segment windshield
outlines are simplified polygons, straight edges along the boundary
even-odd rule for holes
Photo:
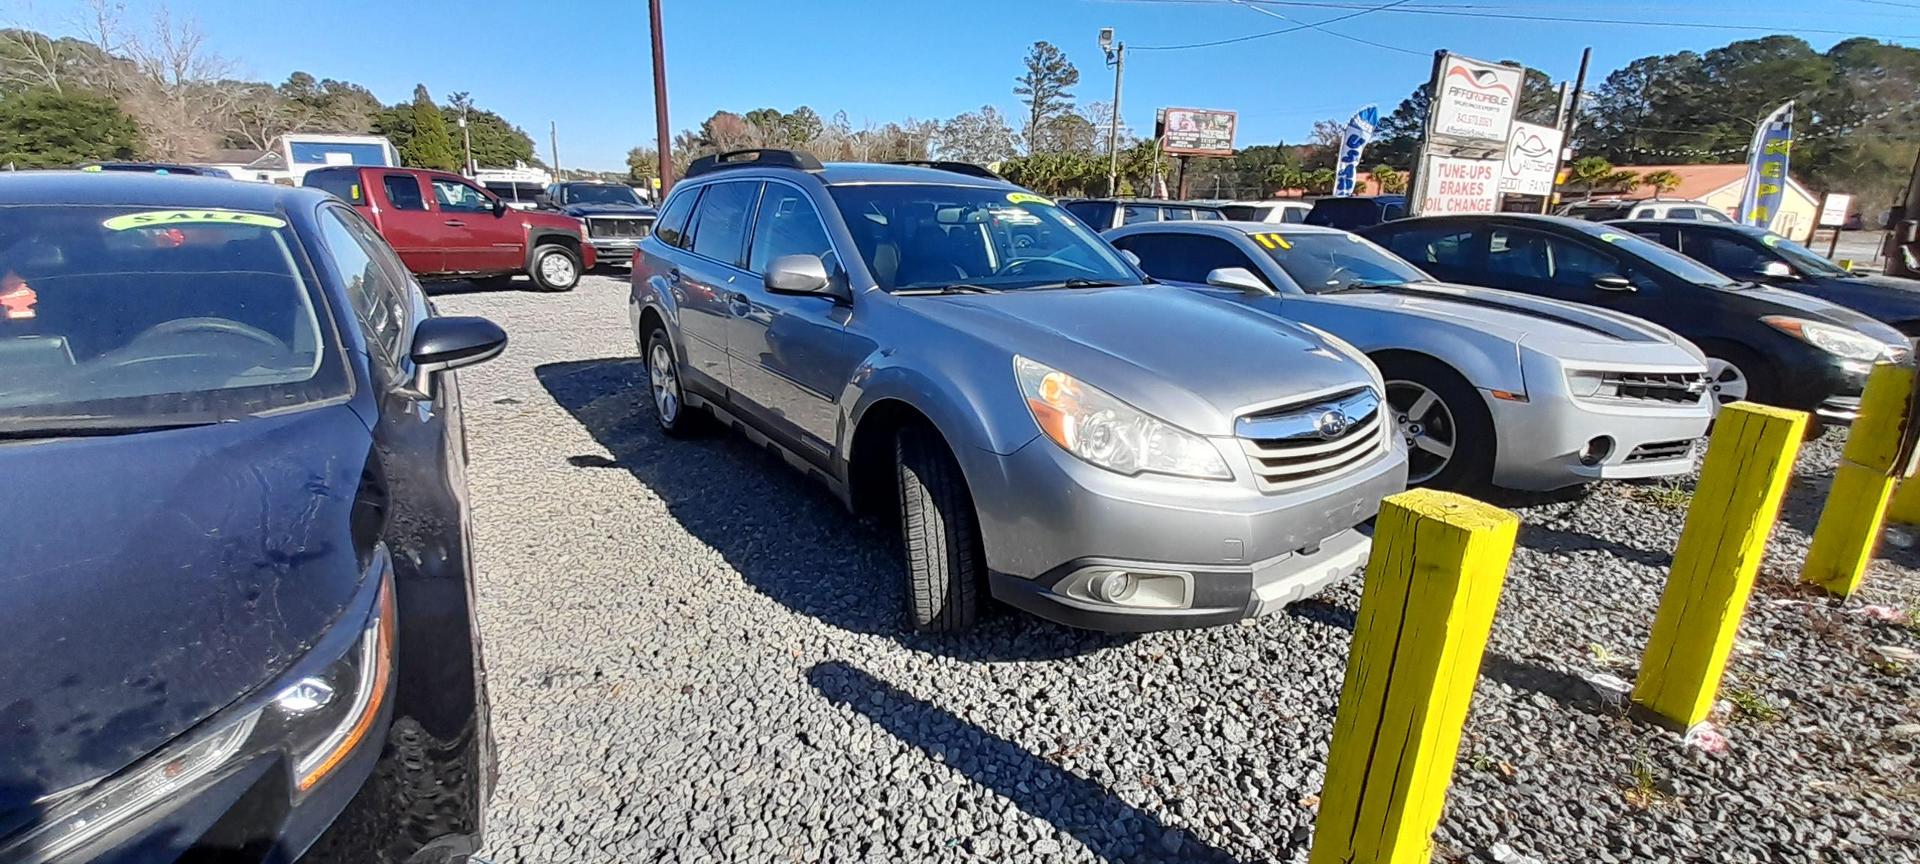
[[[1110,246],[1062,208],[1042,196],[1004,188],[916,185],[850,185],[829,187],[868,268],[882,289],[936,288],[963,284],[1000,290],[1059,285],[1072,280],[1137,284],[1141,278]]]
[[[1720,288],[1737,287],[1741,284],[1695,260],[1660,244],[1627,232],[1607,230],[1596,233],[1600,239],[1643,259],[1649,264],[1687,282],[1705,287]]]
[[[1834,264],[1826,258],[1794,241],[1779,235],[1768,233],[1761,238],[1761,242],[1790,263],[1796,268],[1820,277],[1851,278],[1857,275]]]
[[[295,255],[296,240],[281,217],[221,210],[149,210],[126,207],[0,206],[0,433],[67,427],[107,428],[215,422],[309,403],[346,392],[344,373]]]
[[[1430,280],[1429,276],[1391,253],[1356,235],[1346,233],[1276,234],[1253,234],[1255,240],[1301,289],[1309,293],[1322,293],[1362,287],[1378,287]]]
[[[568,204],[626,204],[638,206],[643,203],[632,188],[618,185],[582,185],[565,187],[564,202]]]

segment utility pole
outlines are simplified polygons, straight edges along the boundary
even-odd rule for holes
[[[461,115],[458,122],[463,134],[463,143],[465,154],[466,173],[468,177],[474,177],[476,170],[472,154],[470,128],[468,118],[468,106],[463,102],[461,109]]]
[[[550,120],[550,143],[553,167],[556,180],[565,180],[558,155],[557,140],[557,121]]]
[[[1578,125],[1580,110],[1580,103],[1584,93],[1584,84],[1589,68],[1591,53],[1591,46],[1583,49],[1570,101],[1564,103],[1567,107],[1559,119],[1563,134],[1560,149],[1556,154],[1553,184],[1542,206],[1541,213],[1550,212],[1559,182],[1560,172],[1565,162],[1565,156],[1571,149]]]
[[[655,114],[659,189],[654,203],[662,202],[673,181],[662,27],[661,0],[649,0]]]
[[[1121,101],[1125,51],[1125,44],[1113,42],[1114,31],[1111,27],[1100,30],[1099,43],[1107,58],[1106,63],[1114,69],[1114,94],[1110,114],[1110,124],[1108,140],[1109,151],[1108,196],[1118,196],[1118,133],[1121,120]]]

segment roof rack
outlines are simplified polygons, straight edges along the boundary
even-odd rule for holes
[[[780,167],[811,171],[820,171],[824,166],[813,156],[805,151],[770,148],[752,148],[732,151],[705,156],[694,160],[684,176],[690,178],[725,169],[747,167]]]
[[[924,167],[987,179],[1004,180],[1001,176],[984,167],[967,162],[932,160],[893,160],[886,164]]]

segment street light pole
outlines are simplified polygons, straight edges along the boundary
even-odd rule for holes
[[[475,176],[476,170],[472,154],[470,130],[468,118],[468,107],[463,103],[461,107],[461,116],[459,120],[459,124],[463,132],[463,143],[465,154],[466,173],[468,177]]]
[[[1113,43],[1113,28],[1103,28],[1100,33],[1100,46],[1106,54],[1107,62],[1114,70],[1114,95],[1111,107],[1108,142],[1109,151],[1108,196],[1118,196],[1118,133],[1121,120],[1121,102],[1125,52],[1125,43]]]
[[[656,202],[662,201],[672,182],[671,142],[669,128],[666,80],[662,28],[661,0],[649,0],[654,94],[657,147],[657,165],[659,190]]]

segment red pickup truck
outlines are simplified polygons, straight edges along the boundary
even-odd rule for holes
[[[565,292],[576,286],[582,273],[596,263],[592,243],[583,241],[586,228],[580,219],[556,213],[511,209],[500,199],[460,175],[432,170],[353,165],[318,168],[305,173],[302,185],[324,189],[352,205],[375,226],[412,272],[421,277],[503,279],[525,272],[540,289]]]

